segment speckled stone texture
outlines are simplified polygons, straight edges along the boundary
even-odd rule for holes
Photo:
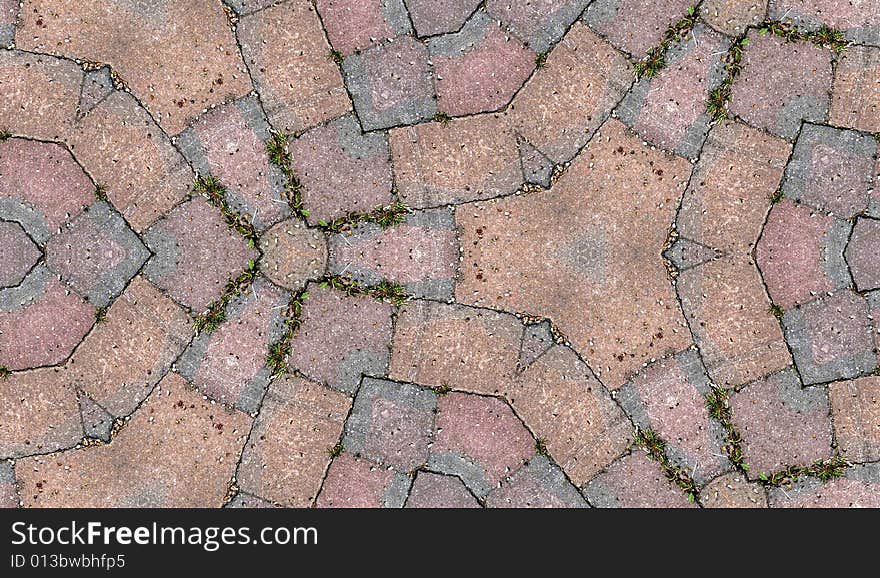
[[[468,490],[459,478],[420,470],[415,477],[411,491],[406,503],[406,508],[477,508],[481,505]]]
[[[771,507],[800,508],[880,508],[880,464],[870,464],[852,467],[843,478],[833,480],[823,484],[817,479],[806,479],[796,482],[791,489],[774,489],[769,492],[769,502]]]
[[[584,508],[589,506],[578,491],[565,477],[562,471],[543,456],[536,456],[509,477],[502,481],[498,488],[492,491],[486,499],[487,507],[508,508],[561,508],[565,507]]]
[[[15,508],[19,506],[20,500],[17,492],[14,474],[14,469],[10,463],[0,463],[0,508]]]
[[[0,244],[8,254],[0,265],[0,287],[4,288],[17,286],[26,276],[42,256],[42,252],[19,224],[14,221],[0,221]]]
[[[758,25],[766,17],[768,0],[705,0],[700,7],[700,15],[705,22],[717,30],[730,36],[737,36],[743,33],[748,26]]]
[[[654,462],[641,450],[636,451],[618,461],[589,483],[586,489],[586,496],[594,506],[608,508],[675,508],[694,507],[695,505],[665,477],[658,464]]]
[[[880,260],[878,256],[880,252],[880,220],[861,218],[857,220],[846,250],[846,259],[849,264],[856,287],[861,291],[880,288]]]
[[[716,478],[702,488],[700,502],[704,508],[767,508],[767,499],[764,489],[757,483],[750,483],[739,473],[729,473]]]
[[[306,227],[304,223],[298,219],[289,219],[274,226],[261,236],[260,249],[262,253],[261,272],[275,284],[281,287],[294,290],[302,289],[308,280],[317,280],[324,271],[327,261],[327,243],[324,236],[319,231]]]
[[[332,508],[401,507],[405,500],[411,481],[406,477],[395,473],[390,469],[378,466],[366,460],[355,457],[347,452],[335,459],[327,472],[325,480],[315,505],[320,508],[327,507]]]
[[[880,14],[876,0],[837,2],[831,0],[769,0],[769,17],[776,19],[784,18],[803,28],[813,30],[826,26],[845,32],[848,39],[860,44],[880,45]]]
[[[843,455],[851,460],[861,462],[877,461],[880,457],[880,377],[873,376],[855,380],[832,383],[828,387],[835,437]]]
[[[0,0],[0,44],[6,46],[12,43],[14,36],[14,27],[19,9],[19,4],[17,0]]]
[[[346,56],[359,51],[367,49],[387,39],[396,37],[411,31],[410,23],[403,0],[317,0],[316,6],[322,18],[329,39],[334,49]]]
[[[481,2],[480,0],[404,0],[417,33],[421,37],[455,32],[459,30],[478,7]]]
[[[880,88],[875,81],[880,70],[880,48],[852,46],[841,57],[836,68],[829,120],[836,125],[874,132],[880,131]]]
[[[507,0],[489,0],[486,4],[486,9],[491,15],[499,20],[521,39],[533,50],[539,53],[546,51],[562,37],[574,21],[578,18],[590,0],[538,0],[523,2],[518,2]]]
[[[660,43],[667,28],[685,16],[693,3],[688,0],[650,0],[646,2],[637,0],[596,0],[589,5],[583,17],[586,23],[610,40],[614,45],[638,58],[642,57],[652,48]]]

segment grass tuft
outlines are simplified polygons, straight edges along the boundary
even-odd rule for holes
[[[696,6],[691,6],[688,10],[687,15],[677,22],[670,25],[666,30],[660,45],[652,48],[644,58],[633,63],[636,79],[653,78],[666,64],[665,56],[671,44],[685,38],[694,28],[698,19]]]
[[[195,317],[193,323],[194,327],[198,333],[210,333],[217,329],[226,319],[225,308],[231,300],[246,291],[259,275],[259,269],[256,261],[250,261],[244,271],[236,277],[228,280],[220,297],[216,300],[209,304],[206,312]]]
[[[6,141],[13,136],[11,132],[9,130],[5,129],[0,129],[0,142],[4,142]]]
[[[344,451],[344,446],[341,441],[336,444],[328,449],[328,453],[331,458],[335,458],[341,456]]]
[[[269,347],[266,362],[272,376],[274,377],[286,374],[288,370],[287,360],[291,351],[291,342],[296,332],[302,324],[302,317],[304,305],[309,296],[307,290],[299,290],[291,299],[282,314],[285,330],[281,337]]]
[[[546,63],[549,53],[547,51],[536,54],[535,59],[535,65],[537,69],[541,69],[545,67]]]
[[[377,207],[368,213],[350,212],[343,216],[331,221],[321,220],[318,221],[318,227],[328,233],[338,233],[344,230],[354,227],[362,223],[374,223],[384,228],[401,224],[409,212],[409,208],[403,202],[395,201],[390,205]]]
[[[284,192],[285,198],[292,212],[301,219],[306,219],[310,213],[305,207],[302,197],[302,184],[292,165],[292,157],[288,149],[289,138],[285,133],[274,132],[266,143],[266,149],[270,162],[280,170],[285,177]]]
[[[341,67],[344,62],[344,55],[339,50],[332,49],[329,54],[329,58],[336,64]]]
[[[361,296],[366,295],[378,300],[390,302],[396,306],[402,306],[409,298],[402,286],[388,281],[382,281],[374,286],[369,286],[361,284],[356,281],[337,275],[327,275],[321,279],[319,283],[321,287],[328,288],[332,288],[343,292],[349,296]]]
[[[106,188],[103,184],[97,183],[95,190],[95,198],[99,201],[108,202],[108,194]]]
[[[6,379],[13,373],[6,366],[0,366],[0,379]]]
[[[208,200],[208,202],[220,210],[228,226],[245,238],[251,248],[255,247],[259,241],[259,234],[251,221],[247,217],[236,211],[228,204],[226,197],[226,190],[217,178],[209,175],[205,176],[200,175],[194,180],[193,192],[200,194]]]
[[[643,448],[654,461],[658,462],[666,478],[685,492],[690,502],[695,502],[699,493],[699,488],[686,470],[671,462],[666,454],[666,444],[654,430],[638,428],[634,437],[634,444]]]
[[[443,125],[447,125],[451,122],[452,118],[449,114],[441,111],[438,111],[433,115],[432,120],[435,122],[437,122]]]

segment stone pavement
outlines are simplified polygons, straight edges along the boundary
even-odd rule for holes
[[[0,506],[397,507],[880,507],[880,160],[880,1],[837,3],[815,0],[196,0],[76,2],[65,0],[0,0]]]

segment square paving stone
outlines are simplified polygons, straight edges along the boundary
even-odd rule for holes
[[[843,381],[830,384],[828,388],[836,441],[843,455],[849,460],[857,462],[868,462],[880,460],[880,377],[872,376],[849,381]]]

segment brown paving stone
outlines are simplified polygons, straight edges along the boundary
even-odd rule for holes
[[[404,502],[409,486],[409,480],[395,474],[392,470],[377,466],[364,460],[345,453],[333,461],[329,469],[321,491],[315,505],[320,508],[326,507],[333,508],[400,507]]]
[[[759,24],[766,16],[768,0],[705,0],[700,7],[700,14],[704,21],[717,30],[730,36],[737,36],[743,33],[747,26],[754,26]]]
[[[17,491],[13,465],[10,461],[5,463],[0,463],[0,508],[18,508],[20,500]]]
[[[430,472],[420,471],[416,476],[409,496],[405,508],[479,508],[480,505],[458,477],[442,475]]]
[[[160,4],[122,2],[83,3],[66,0],[28,0],[23,6],[16,40],[21,48],[111,64],[148,109],[154,113],[160,125],[171,134],[177,134],[185,128],[187,121],[196,116],[205,108],[235,96],[242,96],[250,90],[251,86],[225,15],[220,6],[209,0],[170,0]]]
[[[324,271],[327,259],[327,245],[324,235],[316,230],[307,228],[303,222],[294,218],[279,223],[264,233],[261,238],[260,247],[263,254],[261,261],[261,271],[274,283],[284,288],[296,290],[304,287],[307,280],[319,278]]]
[[[0,266],[0,287],[10,287],[18,285],[37,262],[42,254],[40,250],[16,221],[0,221],[0,244],[4,249],[4,259]]]
[[[238,455],[250,428],[251,420],[246,414],[209,403],[187,385],[181,377],[170,373],[110,444],[20,460],[18,472],[23,502],[30,507],[216,507],[221,505],[234,471]]]
[[[800,27],[807,29],[817,29],[823,25],[845,32],[848,38],[859,43],[880,44],[880,3],[874,0],[839,2],[832,0],[770,0],[769,16],[774,19],[780,19],[784,17]]]
[[[504,24],[536,52],[543,52],[562,37],[572,23],[581,15],[590,0],[538,0],[522,2],[507,0],[489,0],[486,4],[487,11]]]
[[[668,26],[683,18],[692,4],[691,0],[651,0],[647,1],[631,0],[597,0],[588,7],[583,17],[590,26],[608,38],[614,45],[636,57],[644,56],[654,46],[659,45]],[[646,14],[651,14],[650,18],[646,19]]]
[[[843,478],[835,479],[823,484],[818,480],[810,478],[797,481],[791,489],[780,488],[771,490],[769,494],[770,507],[779,508],[805,507],[814,508],[880,508],[880,465],[873,464],[851,468]]]
[[[586,494],[591,504],[597,507],[615,508],[676,508],[695,507],[689,502],[686,494],[666,479],[658,464],[650,459],[643,451],[638,450],[613,464],[603,473],[596,477],[586,488]]]
[[[856,287],[860,290],[880,289],[880,261],[877,256],[880,252],[880,220],[859,218],[854,228],[846,250],[846,259],[849,264]]]
[[[701,490],[700,503],[706,508],[767,508],[767,497],[762,487],[756,483],[750,483],[739,473],[729,473],[718,477],[710,482]]]
[[[18,0],[0,0],[0,45],[7,46],[13,42],[14,34],[14,28],[19,9],[19,4]]]
[[[281,131],[297,133],[342,115],[352,109],[338,68],[328,56],[330,49],[312,4],[306,0],[293,0],[241,18],[237,28],[243,54],[272,126]]]
[[[829,121],[834,124],[872,132],[880,132],[880,84],[876,80],[880,74],[880,48],[875,48],[860,46],[851,46],[841,57],[836,67]]]
[[[316,5],[321,16],[330,41],[334,48],[346,56],[358,51],[367,49],[380,42],[410,32],[411,28],[403,0],[317,0]]]
[[[880,377],[866,377],[861,379],[833,383],[828,386],[836,442],[844,456],[851,461],[862,462],[880,460]]]
[[[445,33],[457,32],[478,7],[480,0],[404,0],[407,6],[418,36],[430,36]]]
[[[309,507],[320,488],[323,475],[330,462],[329,448],[333,447],[339,439],[352,401],[346,396],[299,377],[286,377],[272,384],[258,416],[250,440],[245,448],[237,476],[238,482],[243,491],[254,493],[285,506],[294,507]]]
[[[522,182],[522,177],[516,139],[503,117],[495,115],[481,115],[455,120],[445,124],[438,122],[391,130],[389,137],[395,173],[395,185],[400,198],[413,208],[430,207],[513,193]]]
[[[589,506],[577,490],[565,477],[561,470],[542,456],[536,456],[507,479],[503,480],[498,488],[489,494],[486,500],[487,507],[504,508],[560,508],[566,507],[583,508]]]
[[[632,81],[626,58],[582,23],[576,23],[550,54],[543,68],[537,71],[511,104],[509,114],[517,131],[539,150],[556,162],[569,161],[589,139],[629,88]],[[560,77],[564,77],[567,81],[559,83]]]

